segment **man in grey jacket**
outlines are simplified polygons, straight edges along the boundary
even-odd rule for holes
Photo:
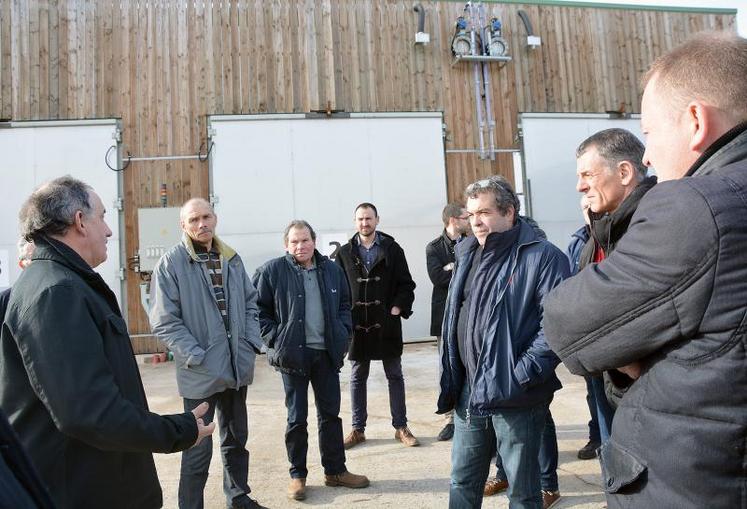
[[[655,168],[660,182],[642,198],[627,231],[607,258],[580,271],[578,275],[561,284],[545,301],[545,333],[550,344],[572,373],[583,374],[618,368],[636,380],[616,411],[612,436],[600,453],[609,508],[728,508],[745,507],[747,488],[745,481],[747,421],[747,264],[747,103],[747,40],[731,34],[700,34],[656,60],[644,79],[641,125],[647,141],[643,162]]]
[[[215,235],[217,219],[210,202],[196,197],[185,203],[180,212],[181,227],[184,233],[182,241],[171,249],[160,259],[153,272],[149,316],[153,332],[174,352],[177,368],[177,383],[187,411],[204,401],[211,403],[204,420],[210,423],[217,408],[224,469],[223,485],[228,508],[254,508],[262,506],[249,497],[248,470],[246,395],[247,385],[252,382],[256,352],[261,348],[259,329],[256,291],[249,278],[239,255]],[[181,509],[201,509],[212,451],[212,442],[204,440],[199,446],[183,452],[178,498]]]

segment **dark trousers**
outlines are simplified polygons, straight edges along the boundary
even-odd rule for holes
[[[307,458],[308,442],[307,420],[308,414],[308,387],[310,382],[313,389],[317,413],[319,447],[321,455],[321,461],[326,475],[336,475],[346,471],[343,441],[342,422],[339,416],[341,400],[339,373],[333,365],[326,351],[306,348],[304,353],[307,376],[282,373],[282,378],[285,391],[285,403],[287,410],[287,425],[285,439],[288,458],[291,465],[290,474],[291,478],[306,478],[308,473],[306,462]]]
[[[542,432],[539,455],[540,475],[541,489],[548,491],[558,491],[559,487],[557,474],[558,460],[558,447],[555,423],[549,410],[548,410]],[[500,455],[497,451],[496,456],[496,480],[507,480]]]
[[[602,445],[607,442],[611,434],[613,421],[615,410],[610,404],[607,398],[604,385],[604,380],[602,376],[594,376],[592,377],[585,377],[587,381],[587,390],[592,394],[592,398],[594,405],[593,409],[590,408],[592,415],[596,414],[596,421],[598,425],[599,437],[599,441]]]
[[[401,357],[396,357],[382,360],[383,366],[388,383],[390,410],[392,418],[392,426],[396,428],[404,427],[407,423],[405,397],[405,387],[401,364]],[[367,381],[370,370],[370,361],[351,361],[351,380],[350,384],[352,413],[352,427],[361,431],[365,430],[367,419]]]
[[[202,418],[205,424],[212,422],[216,411],[219,430],[223,465],[223,486],[228,506],[235,500],[240,501],[251,491],[247,483],[248,473],[249,454],[245,446],[248,434],[246,400],[247,386],[235,390],[229,389],[202,399],[192,399],[184,398],[184,409],[189,412],[206,400],[210,406],[208,411]],[[208,471],[212,454],[212,437],[206,437],[196,446],[182,452],[178,499],[180,509],[200,509],[204,508],[203,493],[208,476]]]
[[[596,404],[596,397],[593,385],[593,379],[598,377],[585,376],[586,385],[587,389],[586,400],[590,415],[590,420],[588,424],[589,430],[589,441],[596,443],[601,443],[600,430],[597,407]]]

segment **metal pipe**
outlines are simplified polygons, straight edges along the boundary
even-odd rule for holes
[[[418,15],[418,33],[424,32],[425,16],[425,11],[422,5],[419,3],[414,6],[414,10]]]
[[[483,107],[483,100],[481,88],[480,64],[476,61],[473,65],[473,74],[475,97],[476,112],[478,127],[478,134],[480,150],[480,159],[486,158],[485,149]],[[474,9],[471,1],[467,3],[469,10],[470,33],[471,51],[473,56],[477,56],[477,43],[476,38]]]
[[[131,161],[146,161],[169,160],[199,159],[201,155],[185,155],[183,156],[152,156],[132,157],[128,159]]]
[[[483,75],[483,84],[488,135],[488,141],[490,150],[489,154],[490,160],[495,160],[495,128],[496,124],[494,119],[492,105],[492,90],[489,70],[489,66],[484,63],[480,63]],[[483,48],[490,42],[491,33],[488,27],[484,7],[481,3],[479,7],[480,20],[483,30]]]
[[[485,152],[478,149],[446,149],[445,152],[448,153],[476,153]],[[495,153],[521,153],[520,149],[493,149],[492,152]]]

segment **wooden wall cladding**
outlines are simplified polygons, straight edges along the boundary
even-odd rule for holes
[[[452,63],[450,46],[455,20],[465,6],[462,2],[421,1],[426,12],[425,29],[432,39],[428,45],[414,45],[417,17],[411,0],[4,0],[0,2],[0,119],[122,118],[124,148],[135,156],[194,155],[206,137],[206,115],[302,112],[330,107],[347,111],[444,111],[447,128],[446,149],[478,147],[471,65]],[[497,148],[517,148],[517,112],[602,112],[623,105],[628,112],[639,112],[638,79],[654,58],[701,29],[735,29],[735,15],[724,12],[686,12],[558,6],[554,4],[485,2],[488,15],[501,18],[513,61],[502,67],[491,63]],[[167,184],[169,203],[177,205],[192,196],[208,196],[208,164],[193,160],[132,162],[125,172],[126,253],[131,257],[137,250],[137,208],[159,206],[159,185]],[[465,184],[497,172],[512,177],[512,155],[499,153],[495,161],[480,161],[475,154],[447,154],[447,177],[450,199],[459,199]],[[132,333],[149,333],[147,320],[140,306],[137,274],[127,271],[129,324]],[[533,50],[526,46],[524,28],[516,12],[525,10],[543,44]],[[146,338],[134,340],[137,351],[155,350],[156,343]]]

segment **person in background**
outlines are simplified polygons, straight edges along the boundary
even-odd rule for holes
[[[456,243],[468,235],[470,228],[465,209],[459,203],[450,203],[442,210],[442,219],[444,226],[444,232],[426,246],[426,258],[428,275],[433,285],[431,304],[431,311],[430,334],[437,337],[438,350],[441,350],[441,330],[448,289],[453,272],[455,258],[454,251]],[[453,412],[446,412],[445,417],[446,423],[436,438],[440,441],[446,441],[452,439],[454,430],[453,419]]]
[[[316,250],[316,233],[308,222],[294,219],[286,228],[283,237],[286,255],[269,261],[256,270],[253,280],[258,292],[259,315],[262,338],[268,348],[268,361],[282,376],[288,418],[285,439],[291,478],[287,493],[291,500],[302,500],[306,498],[308,435],[307,427],[308,405],[308,388],[311,383],[317,411],[319,444],[326,485],[353,488],[365,488],[370,484],[367,477],[347,471],[343,440],[342,421],[339,416],[341,400],[339,372],[343,364],[352,331],[349,288],[344,273],[340,267]]]
[[[153,332],[173,352],[176,361],[177,385],[186,411],[195,408],[205,400],[211,405],[204,419],[212,423],[216,409],[220,431],[223,466],[223,489],[228,507],[235,509],[249,509],[263,507],[248,495],[251,491],[248,483],[249,453],[246,448],[248,433],[246,397],[247,387],[253,380],[255,356],[261,350],[256,293],[238,253],[216,236],[217,217],[210,203],[202,198],[192,198],[183,205],[180,212],[180,223],[183,233],[182,240],[161,257],[153,270],[149,318]],[[203,509],[203,492],[207,480],[213,445],[210,440],[182,453],[178,496],[180,509]]]
[[[357,233],[340,249],[336,261],[344,271],[351,289],[352,301],[353,337],[348,356],[351,361],[351,382],[352,429],[345,439],[345,449],[350,448],[365,441],[365,430],[367,419],[367,383],[371,360],[381,360],[388,383],[390,408],[396,440],[409,447],[418,446],[419,442],[412,433],[407,425],[405,385],[401,361],[403,345],[401,320],[409,317],[412,313],[415,284],[410,274],[404,252],[393,237],[377,230],[379,219],[377,208],[372,203],[361,203],[354,210],[354,220]]]

